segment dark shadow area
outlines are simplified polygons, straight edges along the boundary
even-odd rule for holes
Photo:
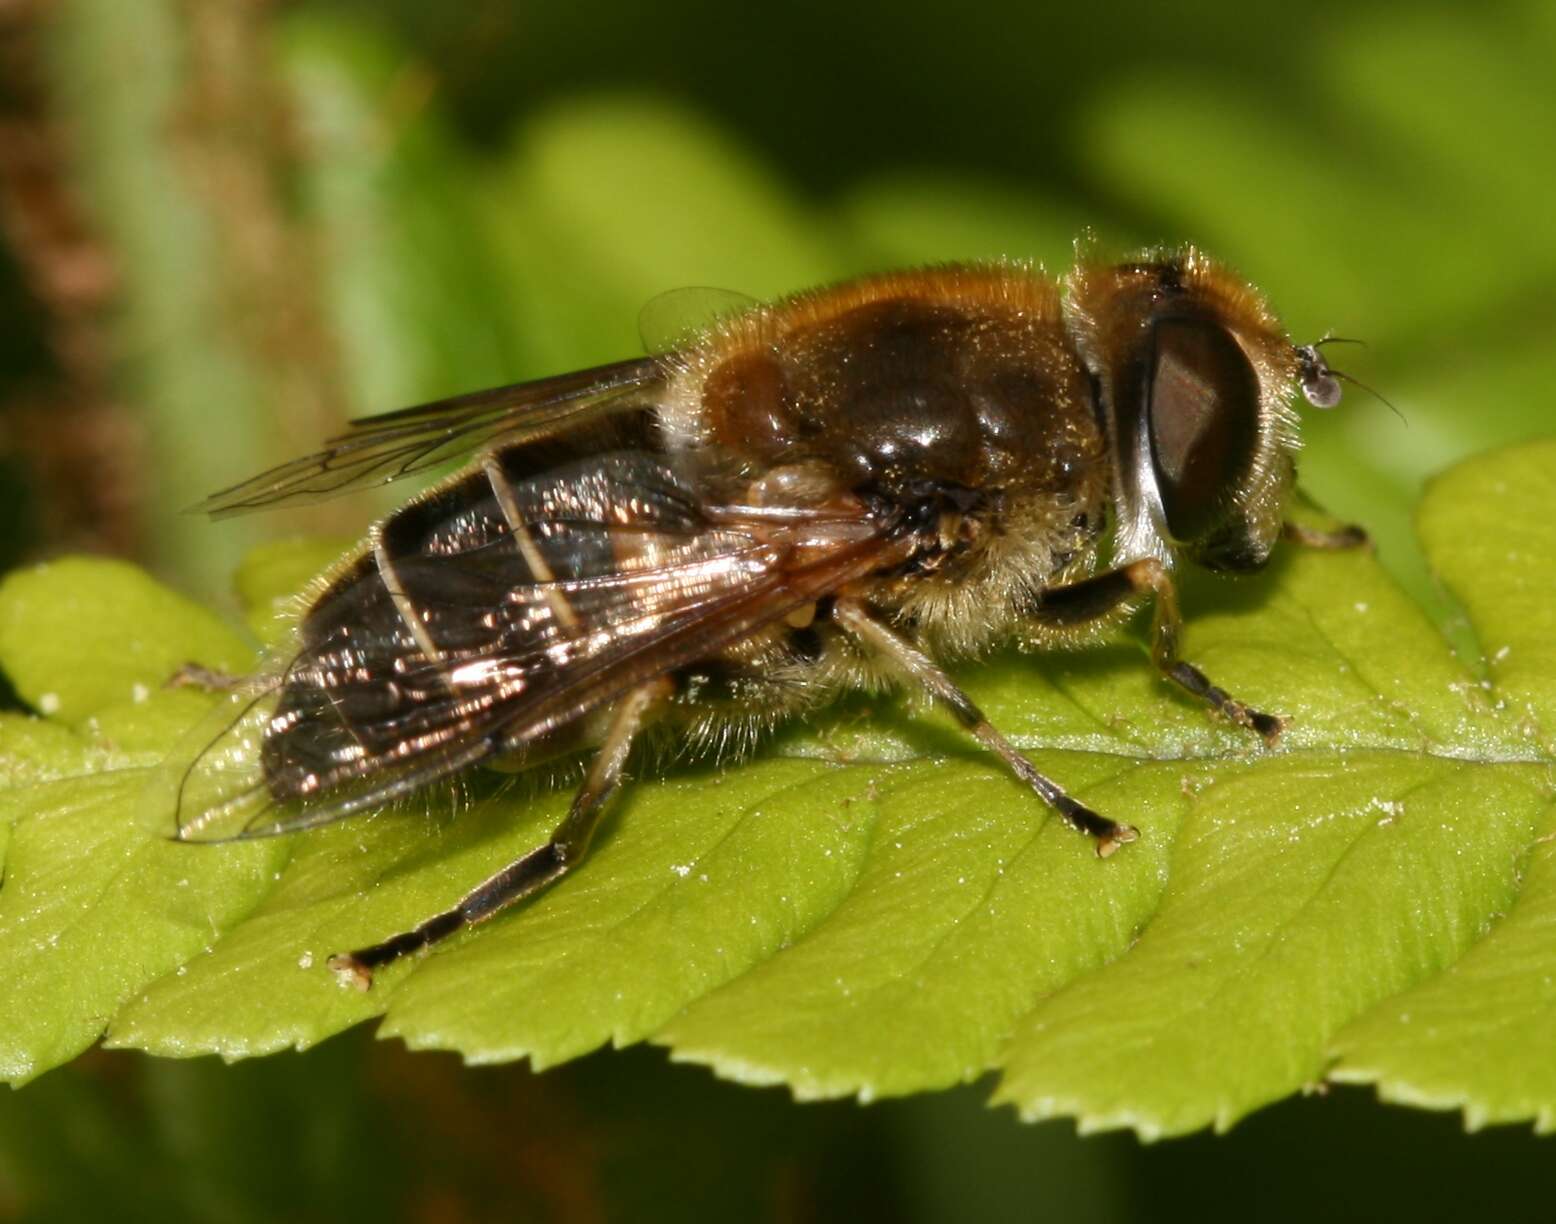
[[[989,1083],[868,1106],[838,1101],[795,1106],[783,1090],[738,1088],[648,1048],[596,1054],[537,1076],[522,1065],[469,1069],[447,1054],[413,1054],[358,1029],[309,1052],[227,1067],[212,1059],[178,1062],[98,1052],[18,1093],[0,1095],[0,1160],[5,1218],[26,1221],[104,1218],[135,1220],[596,1220],[905,1221],[1163,1221],[1546,1220],[1556,1183],[1547,1143],[1519,1127],[1466,1136],[1457,1116],[1381,1106],[1367,1092],[1351,1090],[1292,1100],[1257,1113],[1220,1138],[1206,1133],[1144,1146],[1128,1133],[1079,1138],[1068,1121],[1022,1125],[1007,1111],[986,1108]]]
[[[506,140],[515,119],[551,101],[596,89],[659,91],[716,118],[777,163],[802,187],[819,195],[877,172],[912,166],[1003,176],[1141,220],[1151,213],[1149,202],[1106,198],[1086,170],[1087,150],[1074,146],[1072,117],[1096,88],[1148,71],[1171,70],[1175,77],[1231,80],[1275,109],[1299,105],[1317,135],[1340,146],[1355,140],[1354,126],[1312,97],[1299,48],[1308,29],[1359,6],[1325,2],[1226,19],[1217,4],[1167,6],[1136,0],[1111,6],[1104,37],[1086,6],[986,6],[950,14],[943,5],[918,0],[892,5],[841,6],[808,0],[759,15],[708,0],[668,6],[629,6],[602,0],[553,0],[516,7],[503,0],[480,0],[456,23],[416,0],[333,0],[317,5],[383,24],[431,65],[443,103],[470,137],[489,146]]]
[[[30,407],[29,400],[42,393],[43,385],[56,374],[40,320],[40,311],[20,277],[14,256],[7,244],[0,242],[0,574],[14,567],[28,556],[40,534],[33,466],[21,447],[22,415]],[[0,706],[10,688],[0,678]]]

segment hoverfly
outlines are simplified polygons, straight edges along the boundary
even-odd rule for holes
[[[1023,265],[957,265],[868,277],[723,317],[669,352],[362,419],[321,450],[214,495],[205,507],[217,516],[323,497],[474,455],[468,466],[374,525],[359,551],[314,591],[286,665],[251,686],[224,727],[178,774],[177,836],[200,841],[284,833],[370,810],[478,764],[521,764],[572,749],[595,751],[568,813],[549,840],[415,928],[330,961],[340,975],[366,990],[376,968],[485,918],[556,881],[582,858],[640,732],[665,721],[704,739],[760,729],[859,686],[894,682],[929,694],[1105,857],[1138,836],[1135,828],[1082,805],[1017,753],[939,663],[1011,638],[1039,649],[1083,644],[1150,601],[1152,658],[1163,676],[1219,714],[1273,744],[1283,722],[1234,698],[1179,655],[1175,562],[1240,573],[1262,567],[1280,535],[1298,444],[1295,391],[1320,408],[1335,404],[1340,388],[1318,345],[1294,345],[1255,289],[1197,250],[1183,248],[1112,264],[1085,257],[1061,283]],[[1285,529],[1304,543],[1340,547],[1365,537]]]

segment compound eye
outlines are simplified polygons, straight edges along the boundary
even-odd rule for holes
[[[1179,542],[1194,541],[1213,529],[1232,492],[1251,470],[1258,439],[1259,381],[1249,359],[1228,330],[1212,320],[1189,318],[1165,318],[1153,324],[1154,358],[1147,405],[1153,464],[1169,531]]]

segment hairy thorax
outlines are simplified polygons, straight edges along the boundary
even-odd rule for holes
[[[1109,496],[1104,433],[1090,378],[1064,331],[1059,298],[1050,281],[1004,268],[944,268],[857,282],[847,293],[795,299],[739,316],[685,355],[671,379],[660,415],[669,449],[727,457],[735,496],[748,505],[848,509],[838,520],[856,522],[861,504],[903,539],[896,561],[839,593],[861,600],[937,657],[971,654],[1011,636],[1037,591],[1093,569]],[[829,696],[839,688],[880,684],[851,643],[828,623],[826,606],[804,610],[691,672],[699,702],[725,694],[733,704],[773,706],[774,690],[792,690],[789,707]]]

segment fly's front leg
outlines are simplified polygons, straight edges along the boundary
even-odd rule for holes
[[[890,662],[896,670],[945,706],[983,745],[998,755],[1008,768],[1073,827],[1095,839],[1097,856],[1109,857],[1119,846],[1138,839],[1136,828],[1112,821],[1073,799],[1059,785],[1041,773],[994,728],[973,702],[935,662],[904,638],[875,618],[865,606],[852,599],[838,599],[834,604],[832,617],[871,653]]]
[[[1287,521],[1282,524],[1281,536],[1283,540],[1304,547],[1317,550],[1340,551],[1361,548],[1372,549],[1371,537],[1365,529],[1356,525],[1349,525],[1333,530],[1318,529]]]
[[[412,929],[365,948],[331,957],[328,964],[341,978],[364,992],[371,987],[374,970],[404,955],[421,950],[467,926],[478,923],[555,882],[583,858],[602,817],[607,802],[620,783],[632,742],[655,708],[668,696],[673,685],[663,678],[641,686],[623,697],[613,712],[606,736],[567,814],[546,844],[527,854],[485,880],[450,909],[433,916]]]
[[[1035,621],[1052,626],[1081,626],[1103,618],[1133,598],[1148,594],[1154,599],[1151,646],[1153,660],[1165,676],[1230,720],[1257,732],[1269,746],[1276,744],[1285,726],[1278,716],[1256,711],[1212,683],[1200,669],[1178,657],[1181,623],[1175,587],[1166,565],[1154,558],[1146,558],[1078,582],[1042,591],[1030,613]]]

